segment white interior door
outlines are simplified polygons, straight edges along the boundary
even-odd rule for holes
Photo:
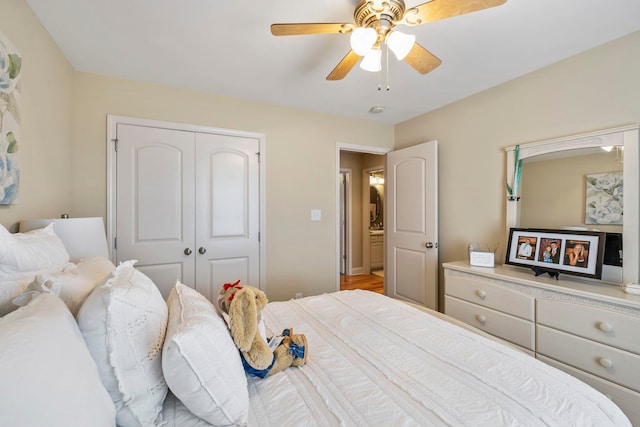
[[[118,123],[117,132],[118,144],[116,174],[116,254],[116,263],[132,259],[138,260],[136,267],[150,277],[166,298],[178,278],[193,288],[195,280],[195,253],[188,253],[195,247],[194,177],[193,170],[195,137],[193,133]]]
[[[403,299],[437,310],[438,302],[438,233],[437,176],[437,140],[392,152],[387,155],[386,174],[386,188],[387,206],[385,232],[386,247],[385,276],[387,294],[392,297]]]
[[[234,282],[239,279],[243,283],[259,287],[260,270],[259,231],[259,140],[254,138],[204,133],[197,133],[196,138],[196,252],[196,289],[212,301],[216,300],[219,289],[225,283]]]

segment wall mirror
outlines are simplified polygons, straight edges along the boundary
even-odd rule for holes
[[[383,205],[384,183],[384,176],[383,171],[374,171],[369,174],[370,198],[370,229],[382,229],[383,225]]]
[[[380,218],[382,210],[382,202],[380,194],[378,190],[374,185],[370,185],[370,225],[372,226],[376,224]]]
[[[560,228],[570,226],[599,230],[611,233],[623,233],[624,259],[620,282],[625,283],[638,283],[639,271],[640,239],[638,217],[640,208],[638,191],[640,182],[638,145],[639,141],[639,125],[628,126],[507,147],[507,183],[514,191],[506,197],[506,228],[507,236],[511,227],[548,228]],[[623,190],[624,208],[622,224],[587,224],[585,214],[585,178],[590,173],[618,171],[622,174],[624,182]],[[520,171],[517,166],[516,157],[522,161]],[[612,148],[608,153],[602,148]],[[581,176],[577,184],[575,178]]]

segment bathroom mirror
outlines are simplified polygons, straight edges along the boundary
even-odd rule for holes
[[[378,189],[375,185],[370,185],[370,226],[374,227],[379,224],[382,216],[382,201],[380,193]]]
[[[622,270],[622,283],[638,283],[639,273],[640,238],[638,220],[640,198],[638,194],[640,177],[639,168],[639,125],[634,125],[583,134],[523,144],[506,148],[507,158],[507,185],[515,191],[507,194],[506,209],[506,236],[512,227],[545,227],[556,228],[560,226],[578,226],[612,232],[623,232],[624,260]],[[516,155],[523,165],[545,158],[550,158],[556,166],[550,168],[549,174],[555,169],[562,169],[562,157],[566,158],[566,163],[574,160],[576,154],[596,155],[603,147],[613,147],[613,151],[618,150],[618,155],[622,162],[624,210],[622,227],[605,225],[584,223],[584,212],[572,213],[577,220],[562,219],[563,224],[548,222],[554,220],[543,217],[539,206],[533,207],[531,200],[525,201],[527,187],[532,183],[525,181],[527,174],[517,168]],[[582,193],[576,196],[575,191],[584,191],[584,187],[580,189],[564,190],[557,184],[551,184],[543,203],[551,208],[563,206],[566,200],[572,198],[582,200],[577,204],[583,204],[584,198]],[[524,212],[525,207],[539,210],[534,216]]]

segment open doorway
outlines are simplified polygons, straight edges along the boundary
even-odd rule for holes
[[[384,166],[387,149],[350,146],[346,148],[340,146],[337,153],[338,169],[338,221],[337,228],[340,235],[338,239],[339,274],[338,289],[366,289],[384,294]]]

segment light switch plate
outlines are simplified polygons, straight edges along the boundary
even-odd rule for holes
[[[317,210],[311,210],[311,220],[314,221],[320,221],[321,219],[321,210],[315,209]]]

